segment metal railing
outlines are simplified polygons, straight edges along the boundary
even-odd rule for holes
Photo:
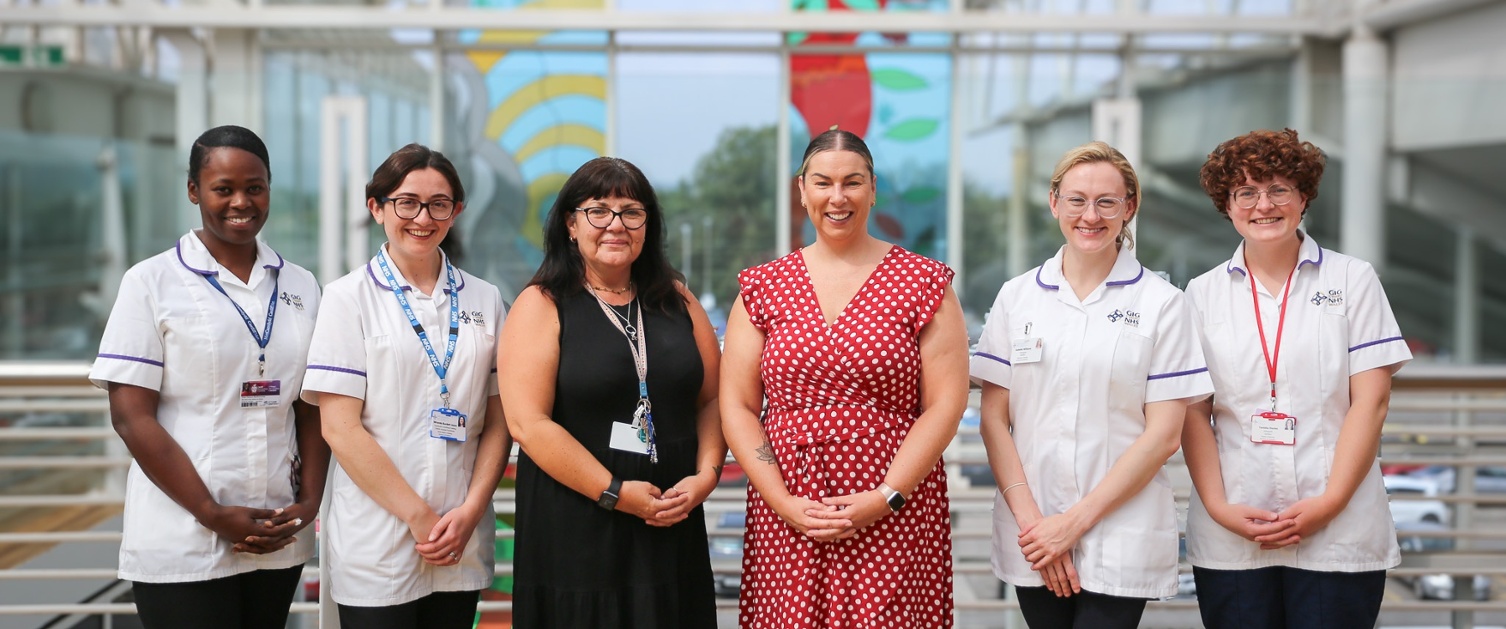
[[[1453,467],[1457,491],[1435,495],[1396,495],[1393,500],[1434,500],[1449,506],[1453,528],[1405,532],[1406,538],[1448,538],[1454,549],[1407,553],[1391,576],[1415,578],[1437,574],[1506,576],[1506,528],[1474,528],[1481,506],[1506,505],[1506,493],[1476,493],[1474,470],[1506,467],[1506,368],[1410,365],[1397,376],[1382,448],[1382,465],[1436,465]],[[85,506],[119,509],[123,506],[123,476],[130,457],[109,426],[105,395],[85,381],[88,363],[27,363],[0,363],[0,524],[7,513]],[[996,487],[968,487],[964,468],[988,465],[975,429],[964,425],[945,457],[953,477],[952,510],[958,518],[988,517]],[[132,604],[106,602],[0,603],[0,618],[19,616],[108,616],[135,613]],[[101,554],[99,566],[72,568],[0,568],[0,584],[22,581],[114,581],[114,554]],[[6,545],[119,544],[120,530],[0,531],[0,549]],[[1383,610],[1450,612],[1455,626],[1468,626],[1473,612],[1506,612],[1506,601],[1434,601],[1386,600]],[[956,578],[992,578],[987,553],[959,549],[953,558]],[[742,487],[718,487],[706,504],[707,513],[740,512],[745,507]],[[1018,609],[1017,602],[989,596],[958,597],[957,612]],[[65,492],[31,491],[49,474],[90,478],[86,490]],[[988,529],[954,529],[954,547],[987,545]],[[1195,598],[1152,602],[1150,609],[1194,610]],[[512,489],[498,490],[494,498],[498,513],[510,513],[515,503]],[[316,602],[297,602],[291,611],[306,617],[331,609]],[[714,572],[735,574],[741,569],[737,561],[713,561]],[[481,602],[482,612],[509,610],[508,602]],[[1185,510],[1188,490],[1185,480],[1175,488],[1179,505]],[[713,534],[741,534],[741,529],[710,527]],[[510,574],[512,565],[499,561],[497,575]],[[718,600],[721,609],[735,607],[735,600]],[[1180,452],[1169,465],[1175,470],[1181,466]],[[512,531],[499,531],[499,538],[509,538]],[[305,573],[314,575],[319,568],[311,565]]]

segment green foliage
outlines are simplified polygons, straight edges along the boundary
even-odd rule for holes
[[[936,131],[939,126],[939,120],[932,118],[910,118],[896,124],[885,131],[884,135],[891,139],[903,141],[917,140],[928,136]]]
[[[895,68],[876,68],[871,70],[871,78],[876,85],[883,88],[896,91],[911,91],[922,90],[929,87],[929,83],[922,77],[906,70]]]

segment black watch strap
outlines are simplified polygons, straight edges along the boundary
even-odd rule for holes
[[[597,505],[605,509],[610,511],[614,510],[620,496],[622,480],[614,476],[611,480],[607,489],[601,494],[597,500]]]

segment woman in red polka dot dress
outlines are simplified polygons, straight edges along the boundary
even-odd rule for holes
[[[940,457],[956,430],[967,396],[967,342],[960,306],[949,285],[954,273],[947,266],[872,237],[865,227],[875,198],[872,158],[860,137],[835,128],[815,138],[807,148],[798,180],[802,201],[817,232],[816,244],[740,274],[740,296],[729,320],[724,349],[720,401],[727,442],[750,478],[739,621],[743,629],[929,629],[953,626],[952,577],[949,508],[945,475]]]

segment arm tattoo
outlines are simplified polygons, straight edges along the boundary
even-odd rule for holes
[[[766,438],[763,444],[755,450],[756,453],[759,460],[771,464],[776,464],[776,460],[772,446],[770,441]]]

